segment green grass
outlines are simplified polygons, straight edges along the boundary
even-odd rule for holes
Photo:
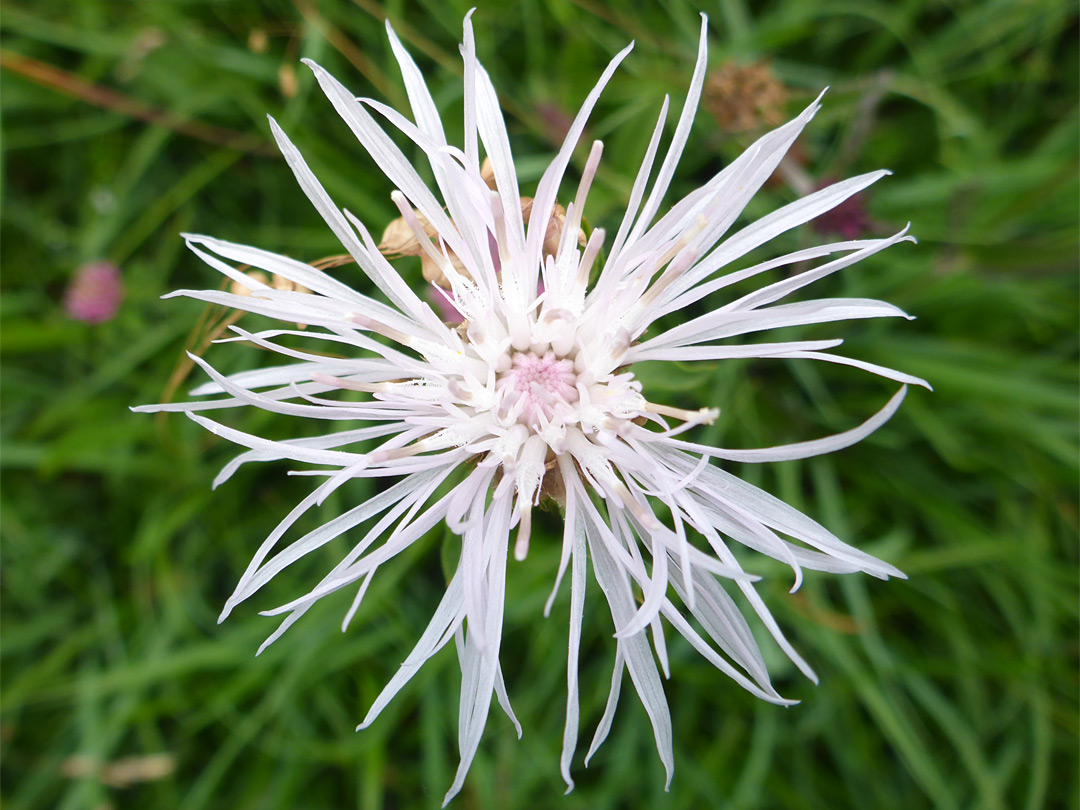
[[[299,57],[318,59],[357,92],[402,105],[405,96],[376,12],[383,6],[426,71],[450,132],[461,131],[457,46],[467,1],[315,3],[163,2],[12,2],[3,10],[2,340],[2,722],[2,801],[6,808],[392,808],[437,806],[456,768],[457,660],[444,650],[366,732],[352,730],[423,628],[444,584],[437,535],[383,570],[347,634],[337,630],[349,598],[327,599],[259,659],[253,654],[275,623],[256,614],[297,593],[343,551],[339,540],[311,568],[286,571],[268,593],[218,627],[215,616],[258,543],[306,490],[280,466],[245,470],[214,494],[208,484],[232,451],[184,419],[131,415],[127,406],[157,400],[201,309],[195,302],[158,300],[170,288],[216,286],[215,273],[182,249],[179,231],[203,232],[312,260],[341,251],[280,160],[269,153],[268,111],[289,131],[333,196],[377,231],[395,215],[389,186],[322,97]],[[667,689],[675,730],[676,777],[668,795],[646,717],[627,682],[611,737],[586,771],[576,759],[577,790],[564,800],[558,766],[564,703],[567,593],[546,622],[539,613],[557,565],[557,520],[545,515],[527,564],[510,566],[504,666],[525,739],[495,710],[458,807],[1057,808],[1077,807],[1077,413],[1077,13],[1067,2],[709,2],[711,65],[767,58],[790,92],[789,114],[829,84],[825,107],[799,144],[812,180],[887,167],[896,172],[864,196],[877,234],[911,223],[921,245],[896,247],[830,281],[833,294],[884,297],[919,317],[914,323],[852,324],[836,328],[857,356],[929,378],[936,392],[914,391],[895,420],[868,441],[829,458],[736,470],[910,575],[908,582],[813,576],[792,596],[789,576],[771,567],[763,595],[822,679],[815,688],[768,648],[779,689],[802,704],[787,710],[756,702],[676,641]],[[605,62],[632,37],[638,45],[605,94],[588,132],[607,144],[589,215],[592,226],[616,221],[664,93],[678,108],[692,69],[698,7],[688,0],[610,4],[592,0],[522,0],[477,11],[478,51],[503,95],[526,189],[553,151],[552,128],[579,104]],[[677,379],[643,370],[649,389],[672,401],[721,406],[724,417],[699,440],[745,447],[811,438],[855,424],[885,402],[890,387],[862,375],[800,363],[687,366]],[[59,300],[77,265],[104,257],[122,266],[128,295],[117,319],[92,327],[66,319]],[[610,621],[590,590],[582,653],[583,748],[602,711],[613,657]],[[691,190],[746,146],[751,137],[724,132],[702,111],[672,194]],[[75,100],[13,68],[12,54],[52,65],[68,86],[105,88],[157,111],[158,126],[134,119],[129,107]],[[92,766],[79,777],[72,756],[103,763],[165,752],[173,773],[128,787],[110,786]],[[285,419],[250,413],[234,424],[275,435],[297,432]],[[237,347],[212,349],[215,362],[236,371],[263,358]],[[760,194],[746,214],[758,216],[795,196],[783,183]],[[342,490],[321,509],[323,520],[366,492]],[[296,95],[285,97],[279,72],[296,66]],[[253,28],[269,34],[263,53],[248,47]],[[825,238],[806,228],[783,247]],[[359,286],[355,267],[334,271]]]

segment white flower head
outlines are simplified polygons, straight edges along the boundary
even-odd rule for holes
[[[308,198],[385,300],[374,300],[308,264],[251,247],[191,234],[184,238],[196,255],[251,292],[185,291],[174,293],[312,328],[250,332],[234,327],[236,338],[289,357],[293,362],[227,377],[193,355],[213,380],[193,392],[226,397],[138,410],[180,410],[213,432],[248,449],[218,475],[219,484],[247,461],[293,460],[317,466],[305,472],[324,479],[264,541],[224,608],[221,619],[291,563],[349,531],[358,539],[352,549],[309,593],[270,612],[287,616],[265,648],[326,594],[356,586],[349,623],[377,570],[442,521],[463,538],[459,564],[427,629],[359,726],[368,726],[424,662],[454,639],[461,664],[460,765],[446,799],[459,792],[478,746],[494,695],[516,726],[499,663],[508,558],[527,559],[532,511],[542,497],[555,496],[565,511],[561,558],[547,613],[567,569],[571,572],[567,716],[560,769],[569,789],[578,732],[578,659],[587,571],[590,562],[615,622],[616,660],[610,698],[585,761],[608,735],[625,668],[646,708],[669,782],[673,767],[671,723],[659,673],[668,671],[663,619],[724,674],[765,701],[788,704],[771,685],[761,652],[728,589],[737,589],[781,649],[812,680],[815,674],[789,644],[729,546],[737,542],[792,566],[798,588],[803,569],[902,577],[893,567],[850,546],[798,511],[719,468],[711,459],[754,462],[804,458],[852,445],[880,426],[898,409],[908,383],[926,383],[902,373],[831,353],[841,340],[735,343],[723,340],[780,327],[861,318],[908,316],[886,302],[845,298],[776,303],[815,281],[911,236],[829,243],[721,274],[747,253],[839,204],[888,173],[876,171],[829,186],[730,233],[741,212],[818,109],[817,100],[794,120],[765,135],[721,172],[657,217],[691,128],[706,72],[706,25],[703,17],[696,69],[670,144],[655,168],[669,105],[665,100],[615,238],[598,229],[580,241],[582,211],[603,150],[594,143],[554,247],[549,232],[563,175],[599,94],[632,46],[615,56],[585,100],[560,149],[538,183],[526,224],[506,129],[491,80],[476,59],[470,18],[464,22],[464,147],[451,146],[421,74],[388,24],[387,29],[412,107],[413,122],[377,101],[357,98],[317,64],[308,62],[328,99],[397,189],[392,197],[427,259],[441,270],[463,325],[446,325],[386,260],[363,224],[334,204],[283,131],[271,120],[274,136]],[[719,417],[715,409],[689,410],[650,401],[632,370],[637,361],[715,361],[727,358],[806,358],[858,367],[903,384],[880,412],[855,429],[824,439],[758,450],[726,450],[683,441],[676,434]],[[196,412],[247,405],[301,417],[371,424],[291,441],[270,441],[216,423]],[[398,479],[378,494],[280,549],[278,543],[301,515],[351,478]],[[426,154],[439,195],[435,195],[376,121],[374,112],[410,139]],[[741,297],[715,295],[730,285],[785,266],[798,272]],[[658,320],[709,297],[706,313],[646,336]],[[295,348],[298,337],[332,344],[333,356]],[[290,284],[262,283],[234,265],[255,267]],[[493,189],[481,169],[481,145],[494,175]]]

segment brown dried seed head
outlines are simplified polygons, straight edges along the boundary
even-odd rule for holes
[[[729,132],[745,132],[778,125],[785,120],[784,106],[787,100],[787,89],[774,74],[769,63],[763,61],[744,65],[728,62],[708,74],[704,90],[704,104],[721,128]]]
[[[391,221],[385,230],[378,246],[380,252],[389,257],[420,255],[424,252],[411,227],[403,216]],[[420,212],[414,210],[414,215],[428,238],[437,236],[437,231]]]

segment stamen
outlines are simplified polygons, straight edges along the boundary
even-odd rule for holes
[[[319,372],[315,372],[311,376],[312,381],[320,384],[327,385],[337,388],[357,391],[367,393],[384,392],[390,389],[387,383],[365,383],[340,377],[324,374]]]
[[[453,267],[453,263],[441,252],[437,250],[417,218],[405,195],[399,190],[391,191],[391,199],[399,210],[422,249],[433,262],[439,267],[446,279],[450,281],[452,289],[456,286],[454,282],[460,280],[460,273]]]
[[[657,263],[657,267],[661,267],[669,263],[680,251],[691,243],[704,229],[708,223],[706,219],[703,215],[699,214],[694,225],[681,236],[663,255]]]
[[[661,529],[662,525],[653,513],[642,506],[631,494],[623,482],[616,479],[612,486],[613,491],[622,503],[647,530],[651,532]]]
[[[580,262],[577,283],[583,292],[587,285],[592,266],[603,244],[606,234],[605,230],[601,228],[595,228],[590,236]]]
[[[371,464],[377,464],[387,461],[410,457],[424,452],[444,450],[450,447],[467,444],[468,440],[465,436],[466,428],[459,426],[452,428],[445,428],[413,443],[397,448],[374,451],[367,456]]]
[[[384,462],[409,457],[420,453],[429,448],[424,447],[426,440],[422,440],[403,447],[386,450],[376,450],[369,454],[368,459],[371,464],[380,464]]]
[[[509,259],[507,251],[509,245],[505,220],[505,214],[501,198],[497,191],[491,190],[490,195],[490,200],[495,229],[496,242],[500,267],[504,267]]]
[[[575,208],[580,214],[584,209],[585,202],[595,176],[603,150],[603,142],[596,139],[591,146],[590,152],[574,201]],[[575,225],[579,224],[578,220]]]
[[[561,261],[573,247],[577,245],[579,227],[572,227],[572,222],[580,222],[580,216],[575,209],[575,204],[571,202],[566,211],[566,217],[557,248],[557,253],[553,263]]]
[[[528,502],[523,505],[519,494],[519,523],[517,536],[514,548],[514,556],[516,561],[524,561],[528,554],[531,529],[531,516],[532,506]]]
[[[396,329],[373,319],[368,316],[357,313],[351,316],[350,320],[365,330],[375,332],[391,340],[419,351],[420,349],[415,339]]]
[[[658,404],[646,401],[644,409],[649,412],[678,419],[687,423],[712,425],[719,416],[721,410],[717,408],[704,408],[694,411]]]
[[[524,560],[528,552],[531,527],[531,515],[534,495],[538,495],[545,470],[544,460],[547,452],[547,446],[538,435],[533,435],[527,440],[522,448],[518,461],[515,479],[517,491],[517,505],[519,516],[519,528],[514,550],[515,559],[519,561]]]
[[[563,357],[571,353],[576,341],[576,320],[570,310],[559,308],[546,311],[541,319],[541,324],[546,327],[551,339],[550,345],[556,356]]]

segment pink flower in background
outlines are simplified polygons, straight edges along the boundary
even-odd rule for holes
[[[124,297],[123,282],[119,268],[107,261],[99,261],[82,265],[69,283],[64,295],[64,309],[71,318],[89,323],[100,323],[110,320],[115,316]]]

